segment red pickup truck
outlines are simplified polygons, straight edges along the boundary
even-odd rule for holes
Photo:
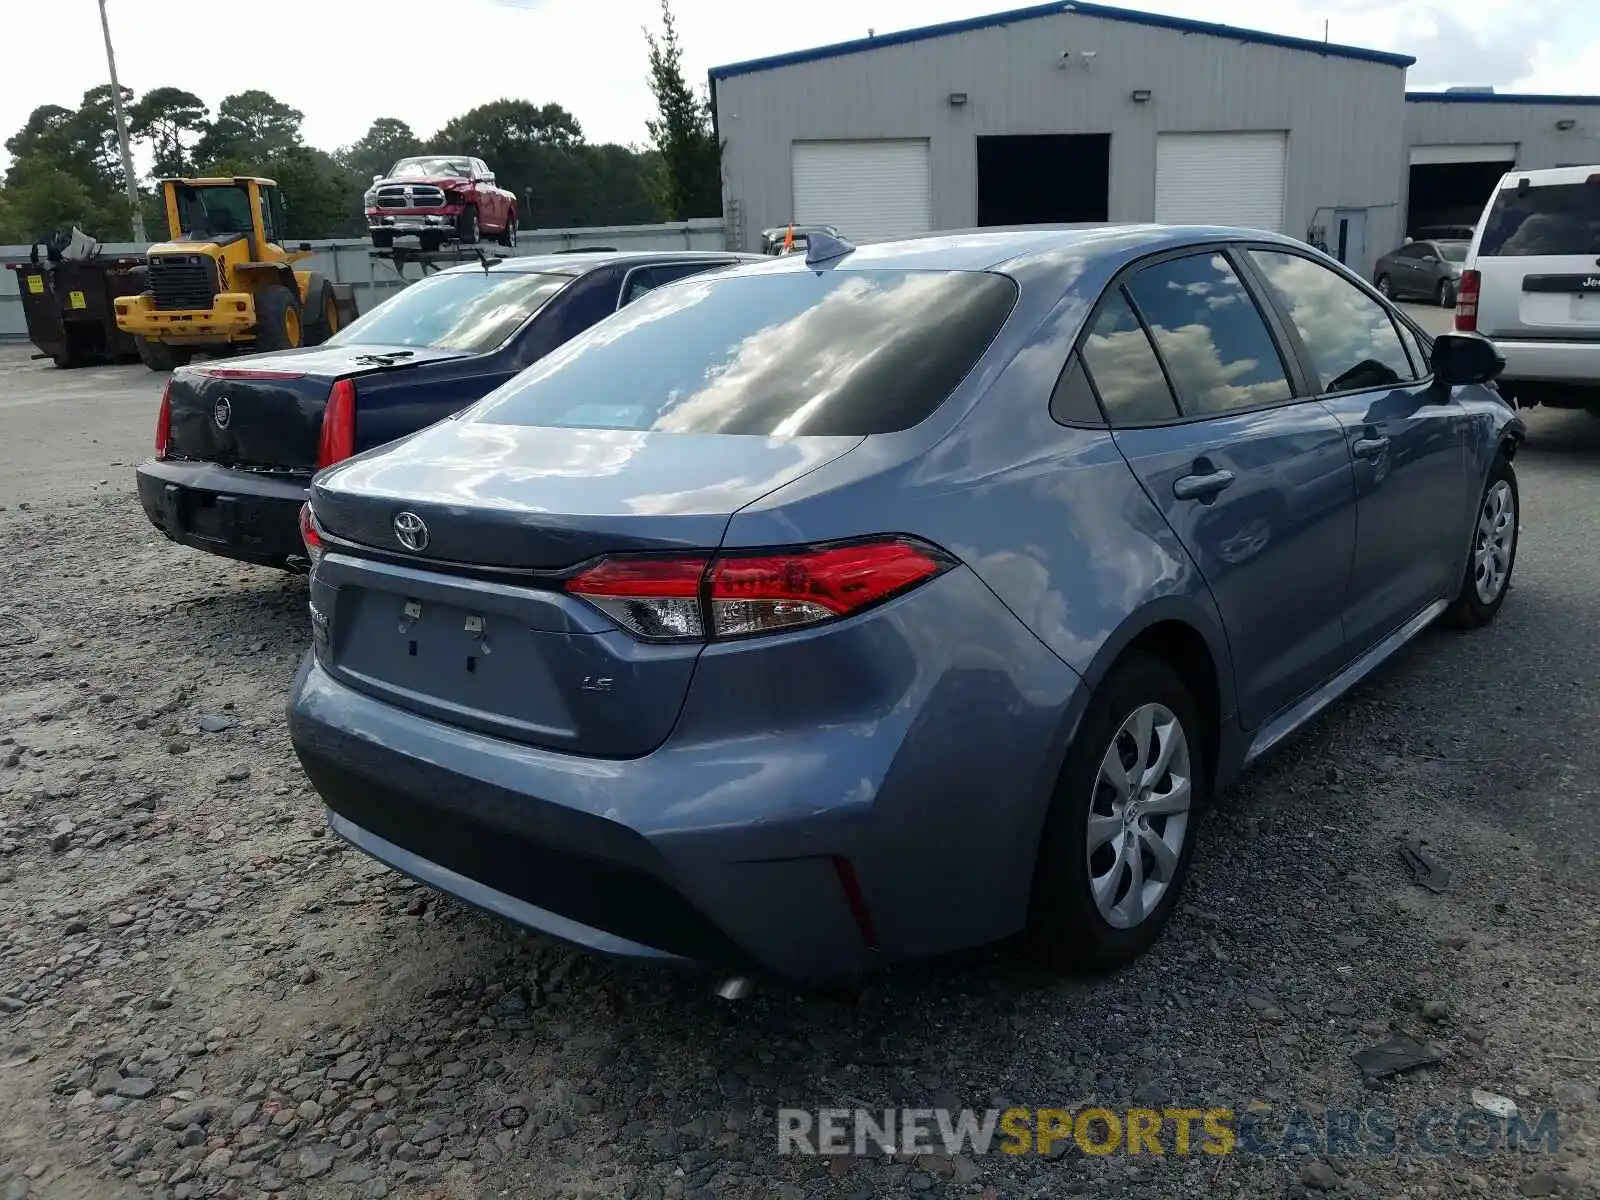
[[[518,226],[516,195],[497,186],[494,174],[481,159],[464,155],[446,154],[403,158],[384,176],[376,176],[363,199],[372,244],[379,248],[391,247],[396,236],[417,236],[424,251],[435,249],[449,240],[471,245],[490,235],[503,246],[515,246]]]

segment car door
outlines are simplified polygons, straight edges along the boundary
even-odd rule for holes
[[[1230,642],[1242,724],[1256,728],[1334,674],[1343,664],[1345,644],[1341,610],[1355,538],[1354,482],[1340,423],[1324,406],[1300,397],[1272,332],[1227,251],[1213,248],[1143,264],[1103,298],[1082,345],[1082,358],[1112,425],[1117,446],[1198,567],[1216,600]]]
[[[1417,298],[1432,295],[1433,287],[1427,260],[1430,250],[1426,243],[1416,242],[1402,247],[1395,256],[1400,268],[1397,273],[1399,285],[1395,290],[1396,297]]]
[[[497,186],[494,174],[482,159],[472,159],[476,178],[480,181],[479,193],[480,201],[480,222],[483,227],[496,231],[504,231],[507,219],[507,207],[506,194]]]
[[[1432,604],[1456,592],[1466,550],[1467,517],[1475,500],[1468,476],[1465,415],[1447,389],[1434,387],[1426,364],[1413,363],[1388,306],[1330,266],[1288,249],[1257,247],[1245,255],[1264,283],[1264,292],[1277,307],[1322,403],[1338,417],[1352,456],[1357,496],[1357,532],[1344,621],[1352,655],[1361,653]]]

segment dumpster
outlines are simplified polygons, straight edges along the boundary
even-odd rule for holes
[[[94,362],[137,360],[137,342],[117,328],[114,303],[117,297],[136,294],[146,289],[144,259],[135,257],[106,257],[96,253],[86,258],[64,258],[47,243],[47,253],[41,262],[37,243],[28,262],[5,264],[16,276],[30,341],[59,367],[74,367]]]

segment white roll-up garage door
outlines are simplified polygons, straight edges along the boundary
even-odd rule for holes
[[[831,224],[852,241],[863,242],[918,235],[932,230],[932,214],[928,140],[922,139],[846,141],[798,141],[792,144],[793,218],[797,224]]]
[[[1516,162],[1518,144],[1508,144],[1479,144],[1423,145],[1412,146],[1409,152],[1410,164],[1414,166],[1425,165],[1502,162],[1510,169]]]
[[[1155,218],[1158,223],[1236,226],[1281,232],[1284,219],[1286,132],[1278,131],[1242,133],[1182,133],[1158,134],[1157,143]]]

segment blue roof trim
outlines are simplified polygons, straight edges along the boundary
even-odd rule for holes
[[[1600,105],[1600,95],[1573,95],[1498,93],[1446,92],[1408,92],[1405,99],[1409,103],[1469,103],[1551,105]]]
[[[708,72],[713,82],[731,77],[995,27],[1060,14],[1074,14],[1194,34],[1213,36],[1241,42],[1311,52],[1326,56],[1349,58],[1404,68],[1416,64],[1413,57],[1369,49],[1314,41],[1225,25],[1071,0],[1050,3],[859,39],[769,57],[714,67]]]

